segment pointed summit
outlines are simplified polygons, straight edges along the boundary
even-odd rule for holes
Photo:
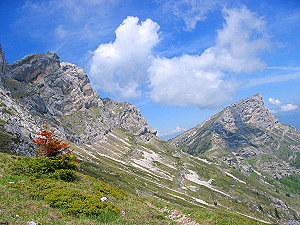
[[[226,121],[230,118],[227,117],[231,117],[233,118],[233,122],[237,122],[240,120],[245,123],[247,124],[251,124],[261,128],[268,128],[274,126],[274,124],[278,123],[278,119],[273,115],[270,112],[264,105],[264,103],[262,95],[258,93],[248,98],[243,99],[225,108],[221,113],[223,112],[223,115],[220,115],[222,119]]]
[[[264,105],[263,99],[261,94],[256,94],[252,96],[241,100],[228,106],[227,107],[199,125],[176,137],[170,140],[170,143],[177,147],[181,147],[191,154],[195,154],[202,153],[210,149],[228,149],[236,151],[246,145],[249,146],[254,146],[256,145],[250,137],[258,137],[267,129],[271,129],[278,123],[278,119],[273,115],[270,112]]]
[[[249,174],[252,170],[252,165],[248,164],[246,159],[253,159],[255,163],[255,167],[262,171],[269,173],[274,177],[279,178],[283,175],[288,175],[300,172],[290,164],[291,158],[295,157],[294,151],[299,151],[300,135],[293,127],[279,123],[277,118],[264,106],[263,98],[260,94],[256,94],[251,97],[243,99],[230,105],[221,111],[199,125],[168,141],[173,145],[193,155],[203,154],[210,159],[227,164],[229,166],[236,167]],[[271,158],[271,162],[265,160]]]

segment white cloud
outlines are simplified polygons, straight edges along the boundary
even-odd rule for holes
[[[107,92],[116,94],[126,98],[133,97],[138,97],[141,93],[140,86],[147,82],[147,69],[150,65],[152,56],[151,50],[159,41],[159,37],[158,32],[159,28],[158,24],[149,19],[139,23],[139,19],[136,17],[128,17],[123,22],[116,30],[116,38],[114,42],[106,44],[102,44],[94,51],[91,65],[90,74],[95,87]]]
[[[171,0],[166,0],[164,4],[164,8],[168,10],[171,10],[174,15],[185,22],[185,28],[188,32],[194,29],[199,21],[204,21],[208,12],[213,10],[220,4],[220,0]]]
[[[280,105],[281,103],[282,102],[278,99],[273,98],[269,98],[268,100],[271,104],[276,105]]]
[[[168,136],[179,133],[187,131],[187,129],[185,128],[180,127],[176,127],[175,129],[168,132],[162,133],[158,133],[157,137],[158,136],[159,137],[163,137]]]
[[[280,107],[283,112],[293,111],[294,110],[298,108],[298,106],[291,104],[286,104],[288,105],[283,105]]]
[[[292,111],[298,108],[298,107],[299,106],[295,105],[289,103],[284,105],[279,99],[271,98],[269,98],[268,101],[275,106],[274,107],[274,108],[269,111],[272,113],[285,112]]]
[[[278,113],[278,111],[273,109],[268,110],[270,111],[270,113],[274,114]]]
[[[200,55],[190,55],[186,54],[178,57],[170,58],[154,57],[152,49],[160,40],[158,35],[159,25],[149,19],[140,23],[138,17],[129,17],[115,30],[116,38],[114,42],[99,45],[93,54],[90,70],[91,79],[96,88],[126,98],[132,98],[140,96],[147,87],[150,98],[157,103],[182,106],[193,105],[203,108],[213,108],[223,104],[233,97],[238,86],[238,82],[230,78],[229,74],[245,72],[250,72],[264,68],[264,63],[258,58],[259,54],[268,47],[268,38],[266,34],[264,21],[246,8],[243,7],[239,9],[223,10],[225,22],[222,29],[217,32],[215,45],[207,49]]]
[[[268,39],[265,33],[265,28],[264,21],[244,7],[240,9],[224,10],[224,14],[225,22],[223,28],[218,33],[215,46],[208,48],[200,55],[185,55],[169,59],[165,58],[157,58],[153,60],[153,63],[149,69],[150,89],[151,87],[150,96],[156,102],[173,105],[196,105],[202,108],[212,108],[220,105],[231,99],[235,93],[236,88],[238,87],[237,82],[229,79],[227,74],[231,72],[237,73],[246,72],[250,72],[264,68],[264,64],[258,57],[259,53],[268,47]]]
[[[214,72],[204,71],[197,64],[198,59],[192,56],[186,55],[182,57],[169,59],[163,58],[158,58],[154,59],[153,64],[149,69],[151,93],[150,94],[151,98],[156,102],[171,105],[185,106],[190,105],[196,105],[202,108],[212,108],[225,102],[233,95],[236,88],[236,83],[232,81],[227,81],[223,80],[223,74],[215,71]]]

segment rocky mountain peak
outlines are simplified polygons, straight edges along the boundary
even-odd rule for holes
[[[99,97],[98,93],[93,90],[90,84],[90,82],[86,73],[83,69],[75,65],[70,63],[62,62],[57,69],[47,76],[37,84],[35,88],[38,92],[45,103],[48,110],[52,115],[70,115],[80,110],[84,109],[88,109],[92,107],[99,107],[103,106],[101,99]]]
[[[262,96],[259,93],[230,105],[199,125],[168,141],[173,145],[180,148],[193,155],[204,154],[212,159],[223,162],[230,166],[237,167],[241,170],[250,173],[252,170],[246,159],[253,159],[258,161],[256,167],[263,171],[272,173],[272,176],[279,178],[284,175],[299,173],[299,169],[294,168],[291,164],[292,160],[295,156],[295,152],[300,151],[300,133],[296,131],[293,127],[279,123],[277,118],[265,107]]]
[[[6,73],[1,75],[0,83],[3,87],[3,95],[0,101],[0,105],[9,106],[11,112],[18,112],[18,114],[26,114],[27,116],[20,120],[17,115],[7,114],[8,110],[0,111],[0,120],[4,121],[8,133],[28,140],[28,135],[33,132],[32,127],[36,130],[41,125],[41,121],[45,121],[58,129],[61,136],[75,143],[93,143],[97,141],[105,139],[105,135],[116,128],[126,129],[129,133],[150,138],[156,134],[156,130],[148,125],[146,119],[142,116],[137,108],[128,103],[117,102],[110,99],[101,99],[98,93],[94,91],[91,85],[87,74],[83,69],[73,64],[65,62],[60,63],[59,57],[54,52],[47,52],[42,54],[34,54],[28,55],[13,63],[7,65]],[[0,54],[1,69],[5,63],[4,53],[1,49]],[[35,120],[28,119],[31,115]]]
[[[24,82],[38,82],[51,73],[56,70],[60,68],[60,63],[59,58],[57,54],[53,52],[45,52],[47,53],[39,54],[32,54],[28,55],[17,61],[11,64],[9,64],[9,69],[11,73],[13,78],[19,81]]]
[[[269,128],[273,126],[278,123],[278,119],[273,115],[270,112],[264,105],[263,98],[261,94],[256,94],[248,98],[243,99],[225,108],[219,115],[219,121],[223,120],[226,124],[226,126],[235,125],[242,122],[248,124],[252,124],[262,128]]]

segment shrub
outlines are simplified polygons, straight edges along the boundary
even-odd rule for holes
[[[70,182],[74,181],[76,178],[76,174],[74,170],[66,169],[59,169],[61,170],[57,170],[53,173],[49,175],[52,177],[52,178],[65,181]]]
[[[121,200],[126,198],[127,197],[127,193],[124,191],[120,189],[109,185],[104,183],[105,182],[99,181],[98,180],[98,185],[94,186],[94,190],[93,193],[99,195],[106,196],[110,196],[117,200]]]
[[[51,177],[51,176],[57,179],[61,179],[67,181],[71,181],[75,180],[75,171],[78,167],[78,163],[75,160],[75,156],[65,155],[60,155],[55,157],[26,157],[22,158],[15,162],[13,168],[16,174],[20,174],[32,176],[37,177],[47,176]]]
[[[75,215],[89,215],[87,216],[99,215],[105,212],[110,212],[116,214],[120,212],[119,208],[111,204],[112,203],[103,202],[99,199],[104,195],[91,194],[87,194],[80,192],[82,191],[68,189],[69,186],[65,183],[60,181],[54,181],[42,179],[31,179],[31,182],[26,184],[22,183],[14,184],[15,187],[23,190],[29,192],[29,196],[34,199],[43,199],[47,201],[51,207],[58,208],[62,209],[64,213]]]
[[[60,155],[69,155],[74,151],[70,148],[69,144],[66,143],[61,139],[55,135],[55,129],[50,129],[48,125],[43,125],[43,126],[39,131],[38,135],[41,136],[32,140],[32,142],[36,144],[40,148],[36,151],[40,154],[38,155],[49,157],[54,157]]]

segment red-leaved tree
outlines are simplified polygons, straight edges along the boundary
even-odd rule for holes
[[[55,135],[55,129],[50,129],[48,125],[44,124],[42,127],[39,131],[38,135],[40,136],[38,137],[33,139],[32,142],[36,144],[40,148],[36,151],[40,154],[38,155],[49,157],[54,157],[60,155],[71,155],[73,151],[74,150],[70,148],[69,144],[66,143],[61,139]]]

